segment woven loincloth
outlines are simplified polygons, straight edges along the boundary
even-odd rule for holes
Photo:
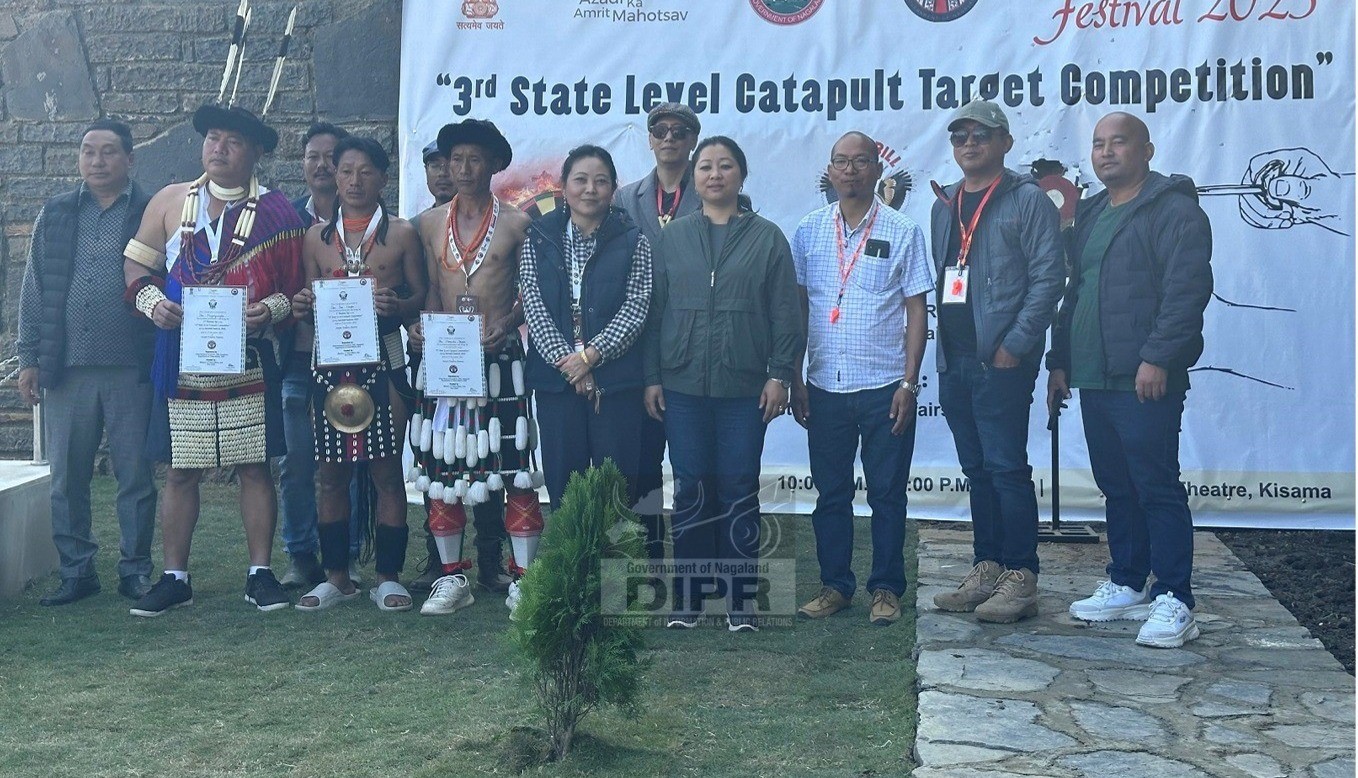
[[[168,462],[174,469],[195,469],[259,463],[283,454],[286,449],[282,432],[280,384],[272,342],[251,337],[246,344],[246,368],[244,374],[223,376],[180,374],[174,397],[155,402],[147,442],[148,455],[156,461]]]

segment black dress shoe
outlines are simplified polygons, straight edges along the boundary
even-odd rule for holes
[[[72,603],[101,592],[101,588],[97,577],[92,575],[81,578],[63,579],[59,587],[51,593],[40,599],[39,604],[43,606],[54,606]]]
[[[126,598],[133,600],[139,600],[149,592],[152,586],[148,575],[134,574],[121,577],[118,589],[119,594]]]

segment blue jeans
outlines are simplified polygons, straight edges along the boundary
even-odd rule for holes
[[[674,477],[674,500],[672,520],[673,558],[676,564],[698,560],[758,560],[760,527],[759,474],[766,426],[756,397],[726,398],[696,396],[665,390],[665,425]],[[726,581],[728,613],[748,613],[752,604],[736,593],[748,584],[743,575]],[[703,603],[691,597],[676,603],[676,610],[692,615],[701,612]]]
[[[288,357],[282,386],[283,424],[287,450],[280,467],[280,484],[282,515],[281,534],[288,556],[305,553],[317,554],[319,550],[315,488],[316,463],[312,423],[310,417],[310,392],[313,379],[309,353],[293,352]]]
[[[309,353],[293,352],[288,357],[282,386],[283,424],[287,450],[280,467],[280,487],[283,516],[281,535],[289,557],[305,553],[315,554],[319,552],[315,482],[316,471],[314,433],[310,413],[310,402],[313,379]],[[350,485],[350,531],[351,559],[357,559],[368,532],[366,506],[360,506],[357,471]]]
[[[905,593],[904,548],[908,477],[915,441],[914,419],[900,436],[892,434],[891,404],[898,385],[894,384],[880,388],[837,394],[808,385],[810,416],[808,434],[809,464],[818,495],[812,518],[822,584],[851,598],[856,589],[856,579],[851,567],[853,541],[854,457],[862,440],[861,458],[867,489],[867,500],[871,508],[872,566],[866,590],[887,589],[899,597]]]
[[[1038,522],[1035,489],[1027,454],[1029,418],[1038,368],[1037,361],[1025,362],[1014,368],[995,369],[973,358],[948,360],[948,370],[940,374],[939,402],[953,435],[960,466],[968,479],[973,534],[974,562],[995,561],[1010,569],[1026,568],[1038,574],[1037,537]]]
[[[1179,437],[1186,391],[1170,392],[1160,401],[1138,402],[1135,392],[1080,389],[1080,404],[1091,468],[1096,483],[1106,498],[1107,537],[1111,560],[1106,570],[1113,583],[1142,590],[1151,571],[1157,576],[1150,593],[1153,598],[1168,591],[1190,608],[1196,604],[1191,589],[1193,526],[1185,488],[1180,480]]]

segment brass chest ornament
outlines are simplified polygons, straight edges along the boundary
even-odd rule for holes
[[[324,402],[324,410],[325,416],[330,425],[340,432],[352,434],[364,431],[373,422],[375,415],[375,405],[369,392],[359,385],[352,383],[343,383],[327,391]]]

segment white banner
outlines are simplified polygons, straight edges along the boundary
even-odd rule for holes
[[[1354,4],[1343,0],[873,0],[405,0],[400,111],[401,203],[407,216],[429,205],[419,152],[445,123],[470,117],[494,120],[514,146],[514,164],[493,182],[500,197],[519,204],[554,185],[567,150],[586,141],[611,149],[623,183],[644,176],[654,164],[646,142],[645,112],[660,101],[683,101],[698,113],[704,133],[733,136],[749,157],[748,193],[759,211],[791,234],[802,215],[827,202],[824,172],[832,142],[849,129],[867,132],[881,145],[883,198],[926,227],[933,198],[929,182],[960,179],[947,139],[946,120],[957,105],[979,94],[1004,104],[1016,140],[1007,165],[1052,176],[1046,183],[1069,198],[1074,192],[1058,178],[1093,194],[1101,187],[1087,161],[1093,124],[1111,110],[1126,110],[1146,119],[1156,146],[1153,168],[1194,178],[1213,227],[1215,296],[1206,313],[1206,350],[1194,372],[1183,423],[1181,461],[1196,521],[1207,526],[1354,527]],[[925,356],[909,512],[924,518],[967,517],[967,489],[938,402],[932,353]],[[1089,475],[1077,398],[1061,419],[1060,474],[1063,517],[1102,518],[1102,500]],[[804,433],[789,416],[772,423],[765,448],[765,474],[775,486],[794,490],[795,509],[809,512],[812,502]],[[1041,397],[1047,377],[1038,377],[1029,451],[1044,508],[1051,500],[1051,441]]]

